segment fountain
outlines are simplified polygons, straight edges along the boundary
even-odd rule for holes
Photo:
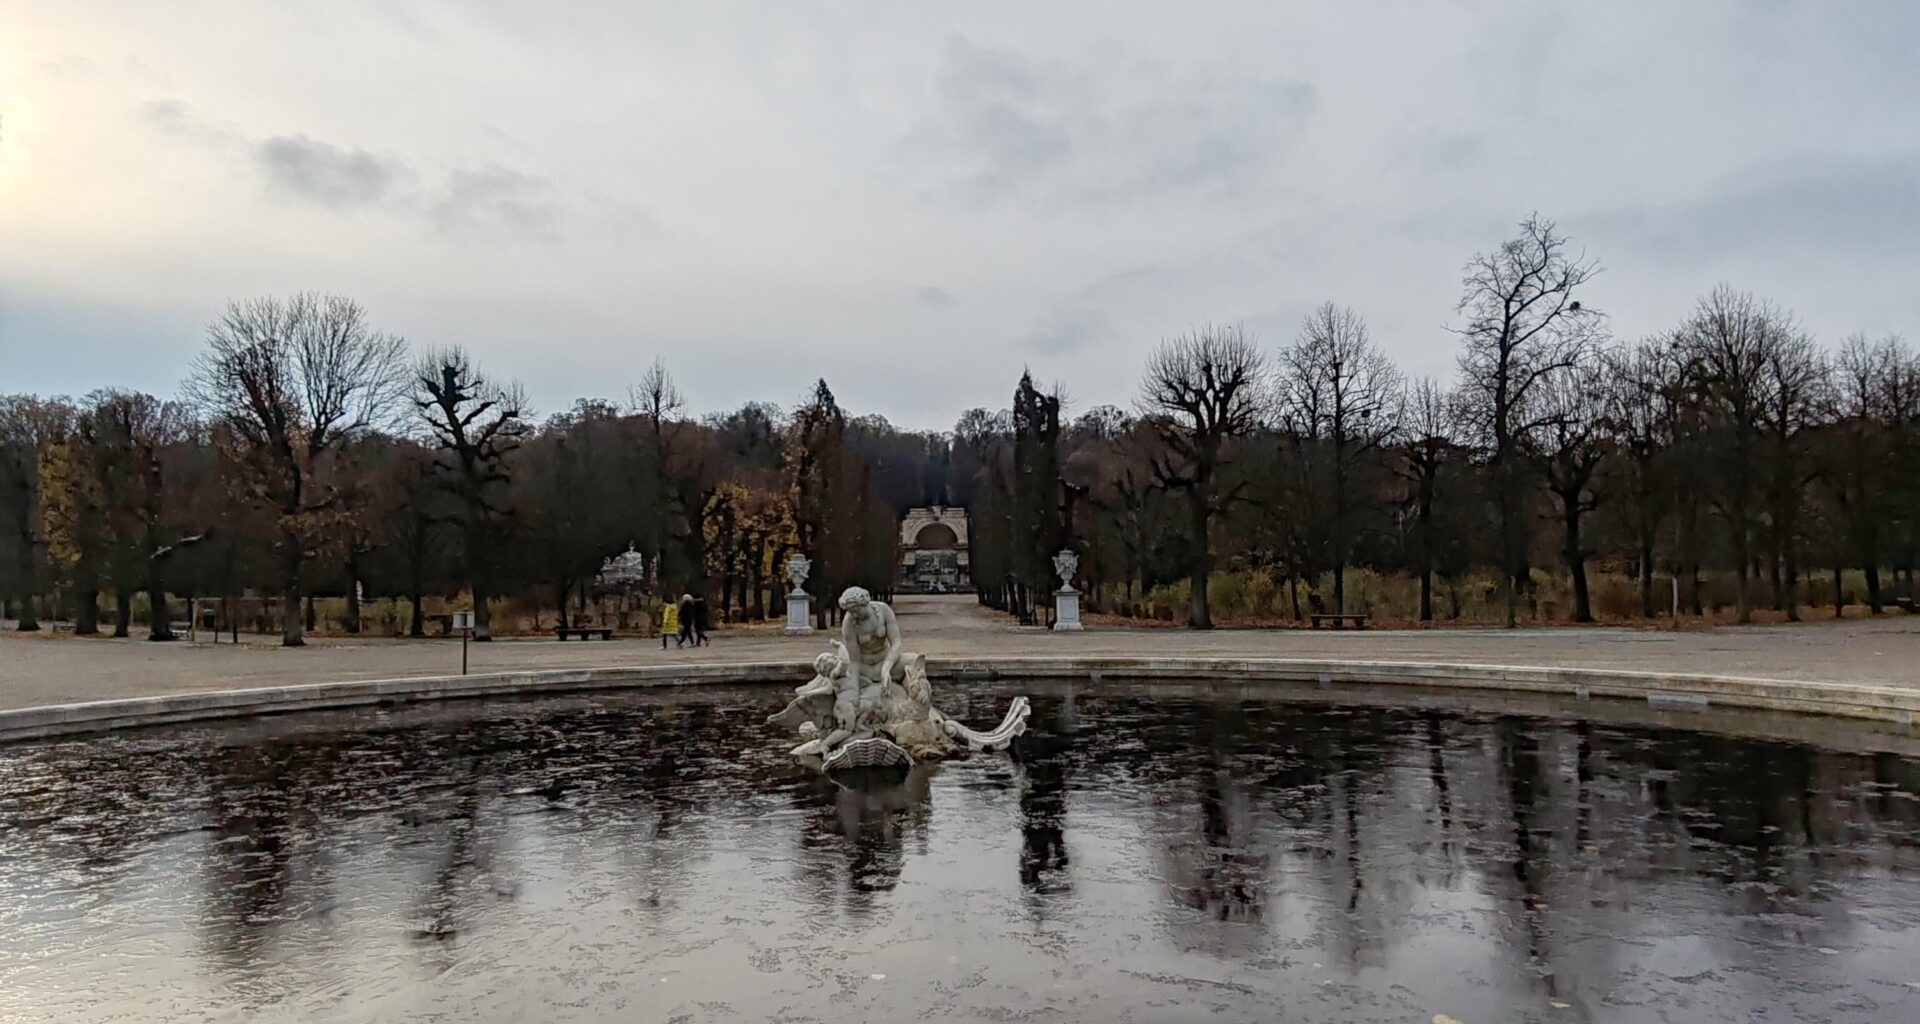
[[[919,761],[944,759],[969,750],[1000,750],[1025,731],[1030,710],[1026,697],[1016,697],[998,726],[987,732],[975,731],[935,709],[923,654],[904,651],[895,613],[886,603],[875,601],[863,587],[849,587],[838,600],[843,613],[842,638],[814,660],[815,678],[797,689],[794,699],[767,722],[793,729],[805,740],[791,753],[826,772],[872,767],[909,768]]]

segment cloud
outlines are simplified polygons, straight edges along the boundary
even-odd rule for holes
[[[1076,310],[1057,310],[1043,315],[1022,340],[1023,347],[1048,355],[1065,355],[1081,350],[1091,344],[1110,339],[1113,335],[1112,323],[1108,315],[1097,310],[1080,309]]]
[[[477,170],[458,170],[453,172],[439,197],[430,203],[425,211],[430,222],[445,235],[507,236],[552,240],[558,236],[559,211],[554,188],[548,180],[494,165]]]
[[[269,190],[279,196],[341,209],[376,203],[389,196],[405,167],[399,161],[375,156],[364,149],[346,149],[302,135],[277,135],[263,141],[255,148],[255,161],[266,177]]]
[[[271,197],[344,211],[380,206],[394,215],[424,222],[440,235],[468,239],[518,238],[551,241],[557,238],[564,208],[557,189],[548,179],[492,163],[475,168],[454,167],[437,186],[424,186],[408,160],[293,133],[254,138],[231,124],[210,122],[179,98],[162,98],[144,102],[135,109],[135,120],[169,139],[242,158],[263,175]],[[638,206],[624,201],[586,200],[597,220],[626,237],[652,238],[664,232],[657,219]]]
[[[215,124],[203,118],[186,102],[177,98],[161,98],[142,103],[135,110],[135,120],[163,136],[173,140],[218,148],[241,147],[252,149],[254,144],[243,137],[231,124]]]
[[[1757,168],[1723,180],[1710,194],[1689,201],[1611,211],[1592,218],[1606,229],[1617,231],[1641,250],[1694,257],[1715,253],[1804,248],[1818,251],[1838,248],[1851,252],[1905,253],[1920,230],[1920,158],[1911,155],[1870,160],[1789,162]]]
[[[913,294],[916,301],[931,308],[940,309],[946,309],[952,307],[958,299],[952,293],[942,288],[931,285],[924,285],[915,289]]]
[[[1258,179],[1286,153],[1318,103],[1310,83],[1269,75],[1224,75],[1207,71],[1175,70],[1151,61],[1111,62],[1084,69],[1033,59],[1007,48],[983,46],[957,34],[948,40],[936,78],[936,104],[919,119],[902,144],[909,157],[935,166],[937,174],[975,198],[1000,197],[1035,190],[1087,200],[1126,200],[1157,191],[1232,188]]]

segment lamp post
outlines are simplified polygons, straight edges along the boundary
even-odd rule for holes
[[[462,644],[461,675],[468,675],[468,646],[472,633],[474,621],[474,613],[470,611],[458,611],[453,614],[452,620],[453,627],[461,632]]]

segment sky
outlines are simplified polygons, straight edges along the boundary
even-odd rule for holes
[[[1625,341],[1672,326],[1718,282],[1776,299],[1828,345],[1851,333],[1920,335],[1920,5],[1909,0],[1616,2],[878,3],[388,2],[0,0],[0,392],[81,393],[110,384],[172,395],[227,301],[311,289],[348,294],[416,347],[464,344],[493,376],[520,380],[542,415],[589,397],[617,400],[661,357],[698,413],[758,400],[791,405],[824,376],[846,407],[912,428],[947,429],[967,407],[1005,408],[1022,369],[1064,388],[1073,410],[1132,402],[1146,355],[1161,341],[1208,323],[1240,323],[1270,351],[1293,341],[1305,311],[1326,300],[1354,307],[1408,374],[1452,373],[1462,265],[1538,210],[1606,268],[1583,296]]]

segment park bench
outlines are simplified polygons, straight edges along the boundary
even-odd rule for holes
[[[557,637],[563,641],[572,636],[578,636],[583,642],[597,636],[603,640],[611,641],[614,630],[609,627],[593,627],[571,626],[569,627],[555,627],[554,631]]]
[[[1312,613],[1310,617],[1312,628],[1319,629],[1323,622],[1330,622],[1333,628],[1338,629],[1351,622],[1355,629],[1365,629],[1368,617],[1363,614],[1341,613]]]
[[[1904,612],[1911,613],[1916,612],[1916,603],[1914,598],[1908,597],[1897,597],[1893,599],[1893,604]]]

